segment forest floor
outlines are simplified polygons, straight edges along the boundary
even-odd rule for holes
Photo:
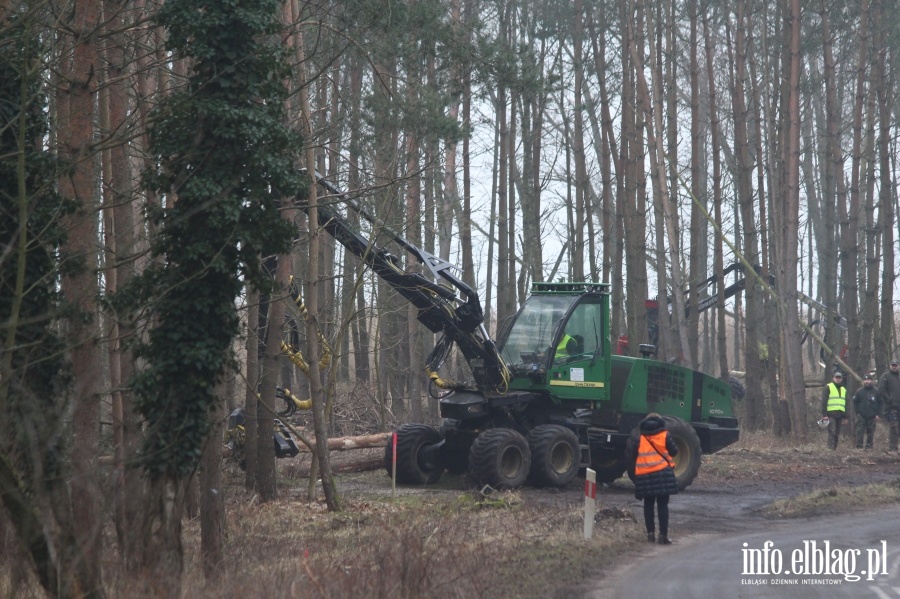
[[[584,540],[584,479],[578,478],[564,489],[521,489],[484,495],[471,488],[465,477],[446,475],[434,486],[393,488],[383,467],[357,472],[339,472],[350,464],[380,463],[383,449],[332,452],[342,512],[328,512],[318,484],[314,502],[307,499],[309,455],[279,461],[279,499],[265,503],[243,489],[244,473],[231,461],[224,462],[227,540],[224,561],[216,577],[204,578],[201,562],[199,519],[186,521],[184,529],[185,568],[182,597],[235,599],[278,598],[365,599],[537,599],[586,597],[610,584],[616,569],[656,549],[645,542],[641,503],[633,498],[633,486],[626,476],[598,489],[593,538]],[[875,451],[855,450],[846,436],[837,451],[826,450],[825,432],[811,431],[809,442],[801,445],[765,434],[744,433],[738,443],[716,454],[703,456],[700,474],[689,488],[672,498],[670,531],[675,550],[690,537],[779,527],[781,519],[830,517],[851,510],[863,510],[900,502],[900,454],[887,452],[886,426],[879,425]],[[104,568],[107,597],[147,597],[134,582],[117,573],[115,555],[108,556]],[[8,577],[0,574],[0,596],[43,597],[39,591],[12,586]],[[110,537],[105,545],[111,553],[116,545]]]
[[[235,597],[410,598],[478,597],[521,598],[580,597],[602,584],[607,573],[651,548],[645,543],[640,502],[633,498],[633,487],[627,477],[599,488],[593,538],[583,540],[584,479],[578,478],[565,489],[523,489],[484,496],[469,487],[464,477],[445,475],[435,486],[393,489],[384,469],[338,474],[337,483],[345,511],[335,514],[325,511],[322,501],[306,502],[305,457],[281,461],[280,500],[260,506],[243,494],[237,479],[229,493],[229,547],[222,579],[205,582],[199,574],[198,531],[195,522],[187,526],[188,572],[185,596]],[[885,452],[886,435],[880,430],[874,451],[855,450],[847,437],[836,452],[825,449],[825,434],[814,430],[809,444],[797,446],[767,435],[745,434],[739,443],[713,455],[704,456],[700,474],[688,489],[672,498],[670,533],[674,540],[697,534],[717,534],[776,526],[779,518],[820,516],[900,502],[900,455]],[[334,466],[359,460],[358,453],[334,453]]]

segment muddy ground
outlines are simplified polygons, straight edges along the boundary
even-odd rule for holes
[[[900,479],[900,455],[879,449],[863,451],[850,448],[846,442],[836,451],[826,450],[823,434],[817,442],[795,446],[765,438],[746,438],[739,443],[716,454],[703,456],[699,475],[688,489],[673,498],[670,503],[672,536],[699,533],[721,533],[756,527],[760,521],[773,518],[763,510],[776,501],[838,486],[856,486]],[[526,502],[567,509],[583,500],[584,479],[578,477],[565,489],[534,489],[526,486],[515,492]],[[383,468],[362,473],[344,473],[339,475],[339,489],[350,497],[358,493],[386,494],[390,492],[390,481]],[[598,507],[632,510],[639,519],[641,503],[633,498],[633,485],[626,476],[608,485],[598,485]],[[465,477],[445,474],[437,485],[420,488],[399,488],[398,494],[426,494],[454,496],[471,488]],[[336,456],[335,464],[347,461],[347,456]]]
[[[345,514],[328,514],[320,500],[311,505],[306,501],[309,455],[279,461],[279,500],[265,509],[253,507],[236,489],[231,541],[236,553],[230,557],[235,577],[225,577],[214,590],[198,584],[198,596],[241,597],[272,596],[268,589],[240,586],[245,579],[277,581],[277,585],[308,585],[312,578],[332,584],[322,596],[379,598],[396,596],[397,584],[410,596],[456,599],[467,597],[563,599],[588,596],[615,583],[615,571],[638,557],[660,549],[645,542],[641,503],[633,498],[633,485],[626,477],[598,489],[594,539],[583,542],[584,480],[579,477],[564,489],[524,488],[482,497],[464,477],[445,474],[436,485],[398,488],[392,501],[391,481],[383,467],[383,448],[331,453]],[[704,456],[699,476],[687,490],[671,499],[670,534],[676,543],[692,544],[690,537],[763,530],[780,525],[766,508],[774,502],[834,488],[900,480],[900,455],[886,453],[879,434],[874,452],[850,449],[846,438],[836,452],[825,449],[825,436],[813,433],[806,444],[745,433],[738,443],[714,455]],[[848,509],[867,509],[867,505],[835,505],[835,501],[867,503],[835,492],[831,501],[804,512],[802,517],[823,517]],[[281,556],[296,554],[302,547],[314,548],[308,570],[281,569]],[[446,559],[433,552],[453,552],[451,563],[468,569],[449,582],[439,577],[449,571],[429,561]],[[338,575],[349,563],[361,566],[345,589]],[[394,572],[384,564],[384,546],[390,549],[403,568]],[[397,577],[421,569],[431,573],[421,581]],[[437,534],[444,536],[428,545],[424,554],[414,544]],[[357,472],[343,472],[348,465],[371,467]],[[242,486],[240,472],[235,469],[235,486]]]
[[[729,448],[717,454],[704,456],[700,474],[686,491],[672,498],[670,505],[672,536],[701,533],[721,533],[760,527],[760,521],[772,520],[764,509],[777,500],[796,497],[816,491],[841,486],[854,486],[897,480],[900,476],[900,456],[879,451],[845,450],[830,451],[824,448],[824,439],[820,446],[815,445],[778,449]],[[611,504],[639,507],[632,494],[633,488],[627,479],[621,479],[605,490],[604,500]]]

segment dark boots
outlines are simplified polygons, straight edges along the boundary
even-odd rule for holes
[[[655,532],[647,532],[647,541],[650,543],[657,543],[661,545],[669,545],[673,542],[668,538],[667,534],[659,534],[658,541]]]

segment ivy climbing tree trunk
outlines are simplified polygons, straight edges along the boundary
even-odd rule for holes
[[[126,288],[120,288],[118,302],[148,308],[151,325],[137,354],[147,365],[135,378],[134,385],[147,432],[140,455],[150,483],[141,530],[144,536],[139,577],[151,593],[177,597],[183,565],[181,529],[185,483],[194,472],[211,428],[210,408],[221,402],[215,387],[231,361],[230,351],[240,323],[234,303],[245,281],[269,294],[272,286],[257,257],[286,253],[295,229],[281,217],[278,197],[294,197],[302,193],[306,184],[294,169],[301,142],[296,134],[284,126],[285,79],[289,72],[276,34],[280,29],[278,0],[263,0],[250,4],[210,4],[204,0],[170,0],[157,14],[158,23],[168,28],[169,50],[177,61],[190,66],[184,86],[160,103],[153,119],[149,137],[156,165],[144,173],[144,185],[158,193],[164,203],[149,216],[159,227],[159,235],[151,240],[151,255],[157,259]]]

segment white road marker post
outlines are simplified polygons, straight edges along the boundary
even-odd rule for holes
[[[586,471],[584,501],[584,537],[586,541],[592,539],[596,500],[596,472],[592,469],[588,468]]]
[[[392,499],[394,499],[396,495],[396,488],[397,466],[397,432],[395,431],[392,435],[391,441],[392,445]]]

